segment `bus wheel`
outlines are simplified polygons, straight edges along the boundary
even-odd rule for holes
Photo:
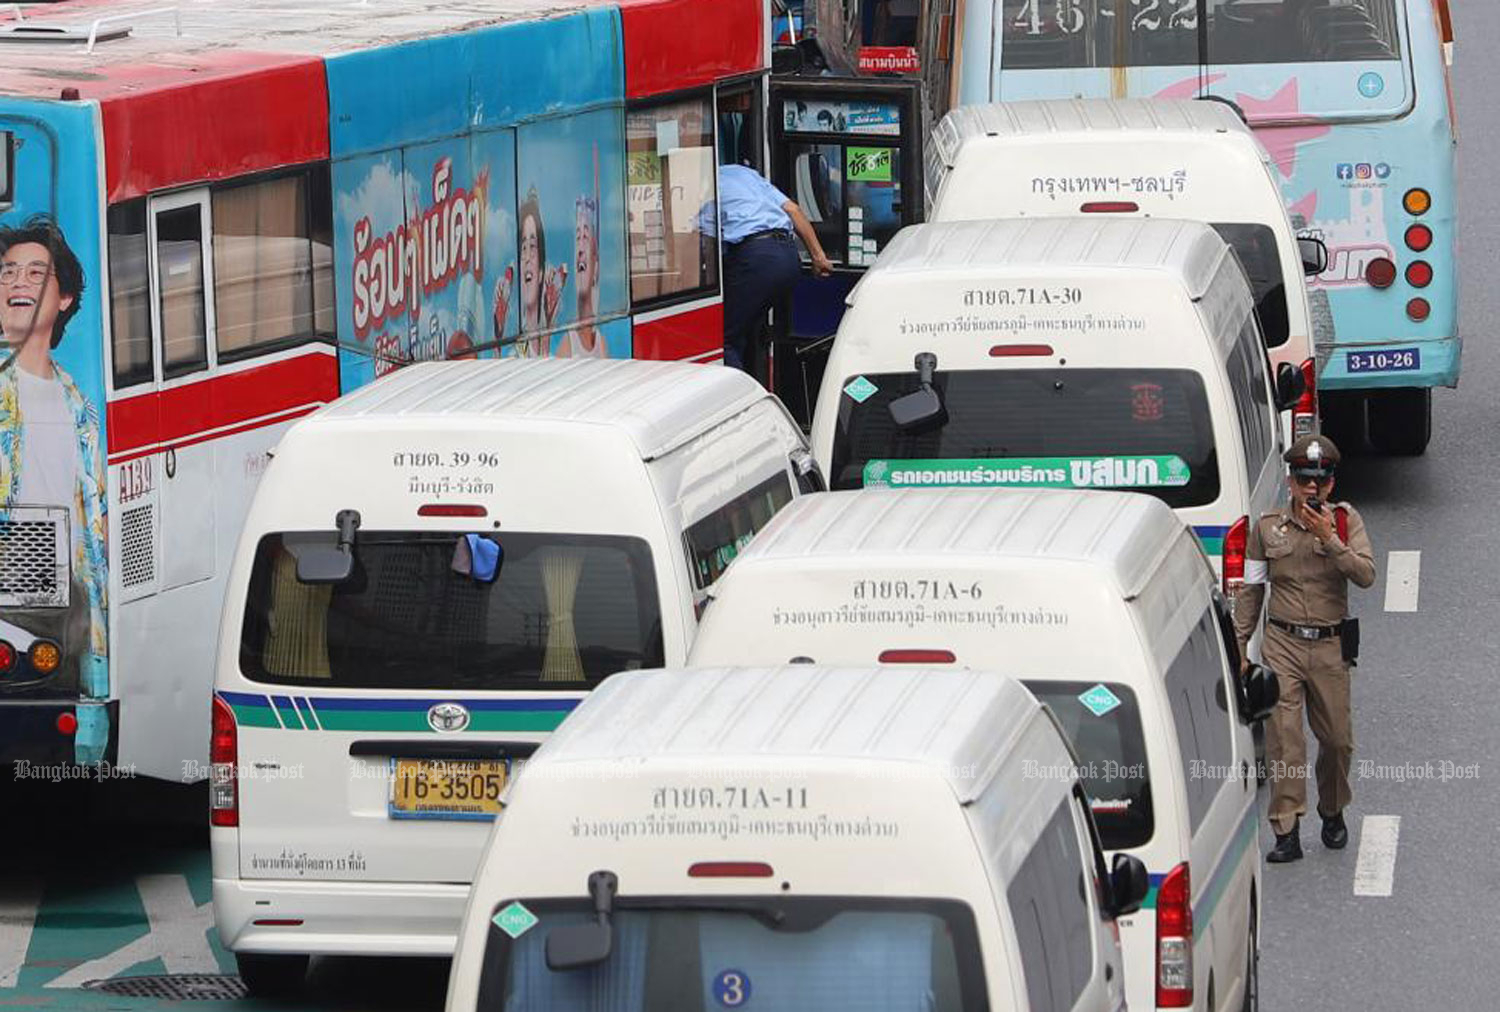
[[[1358,452],[1364,446],[1366,435],[1366,406],[1364,394],[1360,392],[1330,391],[1319,391],[1320,431],[1330,437],[1346,455]]]
[[[302,989],[311,957],[304,955],[281,954],[236,953],[237,972],[253,997],[283,997],[294,994]]]
[[[1368,421],[1371,443],[1377,451],[1394,456],[1416,456],[1424,453],[1431,438],[1431,390],[1424,388],[1402,388],[1371,392]]]

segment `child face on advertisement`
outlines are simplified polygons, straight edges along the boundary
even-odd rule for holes
[[[539,223],[535,217],[529,214],[522,217],[521,228],[520,257],[521,287],[523,314],[528,320],[535,320],[539,315],[542,282],[539,234]]]
[[[19,243],[8,248],[0,262],[0,328],[7,342],[14,347],[24,344],[34,335],[49,344],[58,316],[73,304],[74,296],[62,294],[52,264],[51,254],[45,246],[38,243]]]
[[[576,276],[575,283],[580,300],[585,299],[585,293],[591,294],[597,282],[598,251],[597,238],[594,231],[592,210],[587,203],[581,202],[578,207],[575,234],[575,262]]]

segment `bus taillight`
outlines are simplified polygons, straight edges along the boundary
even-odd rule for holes
[[[211,825],[218,827],[238,827],[237,756],[237,726],[232,709],[221,697],[213,698],[210,749],[210,785]]]
[[[1418,223],[1410,226],[1405,233],[1405,244],[1412,250],[1416,252],[1424,252],[1431,246],[1433,239],[1433,234],[1430,228],[1423,224]]]
[[[1385,289],[1390,287],[1395,281],[1397,277],[1397,267],[1393,261],[1385,257],[1378,257],[1373,259],[1366,265],[1365,278],[1369,285],[1378,289]]]

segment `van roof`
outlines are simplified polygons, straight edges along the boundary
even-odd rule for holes
[[[631,438],[646,461],[662,455],[771,395],[741,370],[685,363],[636,360],[513,358],[494,360],[429,362],[409,365],[318,410],[303,425],[399,418],[406,419],[526,420],[619,427]]]
[[[876,554],[972,556],[979,555],[994,559],[1047,559],[1082,563],[1104,572],[1127,600],[1140,592],[1177,540],[1188,535],[1182,521],[1159,499],[1141,494],[1080,490],[1036,490],[915,488],[911,489],[838,491],[800,497],[784,507],[737,558],[725,577],[764,564],[788,562],[795,568],[810,559],[852,559]]]
[[[539,750],[527,775],[545,763],[667,757],[678,760],[762,759],[873,760],[923,767],[949,784],[962,803],[976,798],[1041,709],[1035,698],[1013,677],[985,671],[926,668],[843,668],[791,665],[768,668],[661,669],[614,674],[586,698]],[[1066,745],[1058,738],[1058,755],[1066,757]]]
[[[1125,137],[1101,138],[1101,134],[1146,131],[1184,135],[1231,134],[1253,140],[1253,134],[1228,104],[1220,101],[1143,99],[1110,100],[1096,99],[1057,99],[984,104],[958,107],[945,115],[933,133],[932,142],[943,161],[951,167],[962,146],[978,138],[1067,140],[1096,139],[1121,140]]]
[[[1178,277],[1194,301],[1205,295],[1230,249],[1214,230],[1204,223],[1157,218],[1102,218],[1065,216],[926,223],[902,228],[850,294],[847,303],[854,306],[862,289],[892,275],[948,270],[958,273],[1010,274],[1034,277],[1059,268],[1080,267],[1111,270],[1164,272]]]

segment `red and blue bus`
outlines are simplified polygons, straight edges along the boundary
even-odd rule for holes
[[[476,0],[456,8],[433,0],[200,2],[171,9],[105,0],[76,0],[0,16],[0,49],[0,325],[8,350],[0,370],[0,761],[111,763],[174,781],[205,777],[211,673],[225,571],[258,477],[286,426],[341,394],[411,360],[464,356],[583,355],[712,361],[723,355],[719,246],[698,227],[721,161],[762,163],[770,30],[765,0]]]

